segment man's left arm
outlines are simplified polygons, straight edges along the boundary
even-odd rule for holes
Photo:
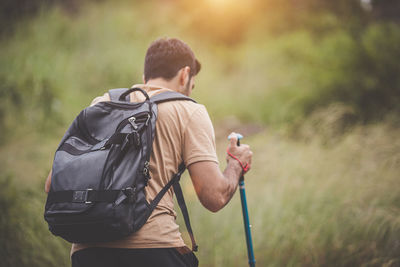
[[[48,193],[50,189],[51,181],[52,171],[51,169],[46,180],[45,185],[45,192]]]

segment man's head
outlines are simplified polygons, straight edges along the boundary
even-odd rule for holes
[[[161,79],[174,84],[176,90],[189,96],[194,86],[194,76],[201,70],[201,65],[195,57],[193,52],[187,44],[175,38],[162,38],[153,42],[149,47],[146,54],[144,68],[144,82],[147,83],[152,80]]]

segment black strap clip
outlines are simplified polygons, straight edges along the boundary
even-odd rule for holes
[[[82,203],[89,204],[93,202],[91,201],[89,201],[89,192],[93,190],[93,189],[88,188],[90,189],[82,190],[77,190],[73,191],[72,200],[72,202],[77,203]]]

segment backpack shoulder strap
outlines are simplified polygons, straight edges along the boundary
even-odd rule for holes
[[[118,101],[121,94],[128,90],[130,88],[118,88],[114,89],[110,89],[108,92],[110,96],[110,100],[113,101]],[[129,101],[129,95],[128,95],[126,100]]]
[[[188,211],[180,184],[180,178],[183,173],[186,169],[186,165],[182,162],[179,166],[178,171],[175,175],[170,181],[161,191],[156,197],[154,203],[151,203],[151,207],[154,208],[165,193],[172,185],[178,203],[181,210],[188,233],[191,239],[192,247],[192,251],[197,251],[198,247],[195,240],[189,217]],[[191,98],[180,93],[171,91],[167,91],[154,96],[150,98],[151,101],[157,104],[165,102],[172,101],[184,100],[191,101],[197,103],[196,101]]]
[[[188,211],[184,198],[181,186],[180,185],[179,181],[178,181],[173,184],[173,186],[174,192],[176,196],[177,201],[181,210],[184,220],[186,228],[190,237],[192,245],[192,251],[196,252],[198,250],[198,246],[196,243],[191,225]]]
[[[172,178],[156,196],[150,204],[150,209],[149,207],[148,213],[146,217],[148,218],[160,201],[165,194],[170,188],[172,186],[177,199],[177,201],[182,212],[187,230],[191,239],[192,245],[192,251],[197,251],[198,249],[191,226],[188,212],[186,204],[183,195],[181,187],[179,183],[181,176],[187,168],[183,162],[178,166],[178,171]]]
[[[150,98],[151,101],[157,104],[163,103],[164,102],[182,100],[186,100],[191,101],[195,103],[197,103],[196,101],[189,97],[177,92],[172,91],[168,91],[156,95]]]
[[[180,93],[171,91],[167,91],[156,95],[152,97],[151,96],[151,101],[157,104],[170,101],[185,100],[191,101],[195,103],[197,103],[196,101],[191,98]],[[116,88],[114,89],[110,89],[108,92],[110,96],[110,100],[113,101],[118,101],[121,94],[130,88]],[[126,99],[126,102],[130,100],[128,95]]]

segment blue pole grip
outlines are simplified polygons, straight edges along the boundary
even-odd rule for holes
[[[243,137],[244,136],[238,133],[235,133],[236,136],[238,141],[237,140],[237,145],[240,146],[240,141]],[[230,138],[232,137],[228,136],[228,140],[230,140]]]

